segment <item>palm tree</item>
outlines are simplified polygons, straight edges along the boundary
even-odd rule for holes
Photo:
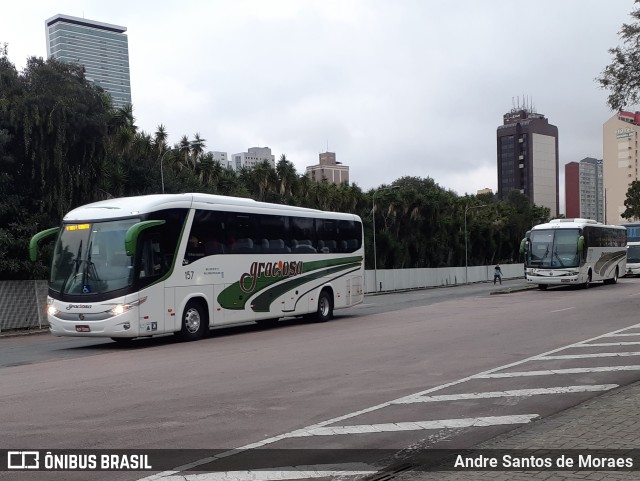
[[[179,164],[180,170],[184,166],[189,167],[190,165],[191,144],[187,136],[183,135],[179,143],[177,148],[181,156],[181,165]]]
[[[298,179],[298,176],[294,165],[287,159],[285,154],[282,154],[276,166],[276,172],[278,179],[278,190],[281,197],[291,197],[294,185]]]
[[[197,163],[205,148],[205,144],[206,140],[201,138],[199,133],[196,133],[193,140],[190,142],[192,168],[196,169],[195,168]]]

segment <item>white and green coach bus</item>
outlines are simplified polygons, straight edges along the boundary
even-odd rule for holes
[[[51,333],[57,336],[80,336],[109,337],[118,341],[169,333],[179,334],[184,340],[199,340],[214,326],[251,321],[269,325],[284,317],[305,315],[324,322],[333,316],[333,310],[352,306],[363,301],[364,269],[363,229],[361,219],[356,215],[258,202],[248,199],[195,193],[187,194],[153,195],[105,200],[74,209],[65,216],[61,226],[39,232],[30,241],[30,258],[37,259],[38,242],[47,237],[56,235],[49,287],[47,312]]]
[[[591,282],[617,283],[618,277],[625,274],[626,258],[626,229],[620,226],[606,225],[590,219],[556,219],[547,223],[534,226],[521,242],[520,250],[524,255],[525,275],[527,282],[537,284],[540,289],[545,289],[551,285],[580,285],[587,288]]]

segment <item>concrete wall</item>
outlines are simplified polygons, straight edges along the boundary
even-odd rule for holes
[[[398,269],[394,270],[378,269],[376,273],[372,270],[367,270],[365,274],[365,293],[371,293],[376,292],[375,281],[377,277],[378,292],[455,285],[465,284],[465,267],[457,267],[453,268],[432,268],[410,269]],[[472,283],[493,280],[494,265],[490,266],[475,266],[467,268],[468,282]],[[523,264],[500,265],[504,278],[524,278],[524,268]]]
[[[48,288],[47,281],[41,280],[36,281],[28,280],[26,281],[0,281],[0,330],[32,328],[39,328],[48,326],[45,313]],[[378,269],[376,273],[372,270],[365,271],[365,293],[372,293],[376,291],[375,286],[376,277],[379,287],[378,292],[435,287],[465,284],[465,268],[460,266],[455,268],[421,269],[400,269],[392,270]],[[473,283],[493,280],[494,266],[475,266],[468,268],[468,282]],[[523,265],[519,264],[501,265],[504,279],[523,277]]]

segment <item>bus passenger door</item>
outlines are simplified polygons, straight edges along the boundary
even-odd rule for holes
[[[165,331],[170,333],[175,332],[180,329],[180,319],[179,315],[176,311],[175,300],[176,302],[175,293],[175,287],[169,287],[164,289],[164,307],[163,316],[165,323]]]
[[[138,336],[152,336],[164,332],[165,327],[164,312],[164,302],[157,302],[158,294],[162,295],[162,291],[158,292],[154,295],[153,290],[158,291],[158,288],[146,289],[140,292],[140,299],[146,298],[146,300],[139,305],[139,325]]]

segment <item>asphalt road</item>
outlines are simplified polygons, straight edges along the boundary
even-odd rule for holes
[[[175,343],[171,337],[136,341],[130,348],[108,341],[51,337],[40,335],[0,339],[1,449],[160,448],[224,450],[256,444],[271,448],[372,448],[398,450],[408,447],[465,448],[535,419],[563,410],[609,389],[640,379],[639,351],[633,342],[640,339],[637,314],[640,300],[640,279],[622,279],[616,286],[599,286],[586,290],[562,288],[491,296],[492,284],[368,296],[362,305],[340,312],[330,323],[316,324],[294,319],[282,321],[280,326],[266,330],[250,325],[215,330],[210,338],[194,343]],[[150,473],[19,473],[0,473],[0,479],[140,479]]]

